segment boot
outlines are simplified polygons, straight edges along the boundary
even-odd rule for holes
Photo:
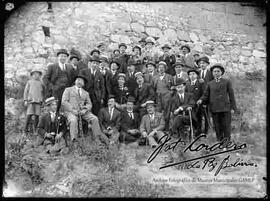
[[[32,115],[27,115],[26,120],[25,133],[29,133],[30,132],[30,128],[29,127],[31,123],[31,119]]]
[[[34,132],[35,134],[39,121],[39,115],[35,115],[34,126]]]

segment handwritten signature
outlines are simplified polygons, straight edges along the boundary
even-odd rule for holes
[[[213,171],[217,167],[215,174],[215,176],[219,174],[221,170],[229,167],[246,166],[253,166],[257,167],[257,165],[251,161],[243,162],[241,158],[237,158],[235,162],[230,163],[230,155],[224,158],[219,165],[214,156],[223,154],[247,148],[247,144],[245,143],[238,145],[226,139],[223,140],[212,145],[204,144],[206,143],[194,144],[202,138],[206,138],[206,135],[200,135],[193,141],[184,148],[183,152],[196,152],[204,150],[211,152],[218,150],[222,150],[218,152],[212,153],[202,156],[166,165],[159,167],[162,169],[178,165],[185,165],[180,167],[181,169],[200,168],[204,169],[205,167],[209,167],[209,172]],[[177,146],[181,144],[185,146],[185,142],[180,138],[174,142],[170,142],[172,138],[166,133],[159,141],[159,143],[162,142],[151,154],[146,162],[150,163],[156,158],[161,151],[165,151],[166,152],[170,150],[174,151]],[[200,159],[205,159],[201,165]],[[223,148],[227,148],[224,151]]]

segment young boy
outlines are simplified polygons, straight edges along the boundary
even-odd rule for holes
[[[27,114],[25,130],[26,133],[30,132],[30,128],[29,128],[31,120],[34,116],[34,131],[32,132],[35,132],[39,120],[39,116],[41,112],[41,105],[44,99],[45,87],[43,83],[40,79],[42,75],[42,71],[38,70],[32,70],[30,74],[31,78],[27,83],[24,90],[24,104],[27,108],[27,110],[26,114]]]

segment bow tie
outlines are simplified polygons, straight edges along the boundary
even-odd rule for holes
[[[214,79],[216,80],[216,82],[220,82],[220,78]]]

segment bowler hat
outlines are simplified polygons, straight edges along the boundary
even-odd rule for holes
[[[190,47],[187,45],[182,45],[180,49],[182,50],[185,46],[189,51],[190,53]]]
[[[95,49],[91,51],[90,54],[92,56],[94,52],[98,52],[96,53],[100,54],[100,51],[97,49]]]
[[[69,56],[69,54],[66,49],[59,49],[57,53],[57,57],[59,54],[67,54],[65,55]]]
[[[90,57],[90,61],[89,59],[90,62],[96,61],[100,63],[101,62],[99,57],[94,55],[95,56]]]
[[[199,77],[199,72],[195,69],[191,69],[187,71],[188,76],[190,72],[195,72]]]
[[[110,63],[110,67],[112,63],[113,63],[117,64],[118,68],[119,69],[121,65],[118,61],[114,60],[113,59]]]
[[[201,60],[202,61],[203,61],[209,64],[210,64],[209,59],[208,57],[204,56],[202,57],[200,57],[196,62],[197,66]]]
[[[223,66],[221,65],[223,64],[217,63],[213,65],[210,69],[211,73],[215,68],[219,68],[222,72],[222,76],[224,74],[225,70]]]
[[[115,51],[121,52],[120,51],[119,49],[115,49],[114,48],[113,53],[115,53]]]
[[[155,68],[156,66],[156,65],[154,61],[149,61],[146,63],[146,67],[150,64],[152,64]]]
[[[38,72],[40,75],[41,76],[42,75],[42,71],[41,70],[37,70],[33,69],[32,71],[31,69],[30,76],[31,74],[31,77],[34,72]]]
[[[120,43],[118,46],[119,49],[121,46],[125,46],[123,47],[127,48],[127,45],[124,43]]]
[[[166,62],[162,61],[161,60],[158,64],[158,66],[163,65],[166,67],[167,67],[167,66]]]
[[[140,53],[141,51],[141,46],[139,45],[135,45],[132,49],[133,52],[135,48],[139,49]]]
[[[80,73],[75,77],[75,81],[77,78],[82,78],[86,84],[88,81],[87,79],[84,75]]]
[[[45,105],[48,106],[52,103],[55,102],[56,102],[58,101],[54,98],[56,97],[50,97],[45,100]]]
[[[70,60],[74,59],[72,58],[78,58],[76,59],[80,60],[80,57],[79,56],[75,54],[71,54],[70,56]]]
[[[161,49],[167,48],[170,49],[172,48],[168,45],[170,44],[166,44],[162,46]]]
[[[182,84],[186,85],[186,83],[184,79],[180,78],[178,80],[177,78],[174,84],[174,86],[177,86]]]
[[[177,66],[181,66],[184,67],[186,65],[182,62],[178,61],[176,63],[171,66],[174,68]]]
[[[143,73],[141,72],[136,72],[134,76],[135,76],[136,79],[141,76],[142,77],[143,77]]]
[[[127,102],[133,102],[134,103],[135,102],[135,98],[133,96],[129,96],[127,100]]]

